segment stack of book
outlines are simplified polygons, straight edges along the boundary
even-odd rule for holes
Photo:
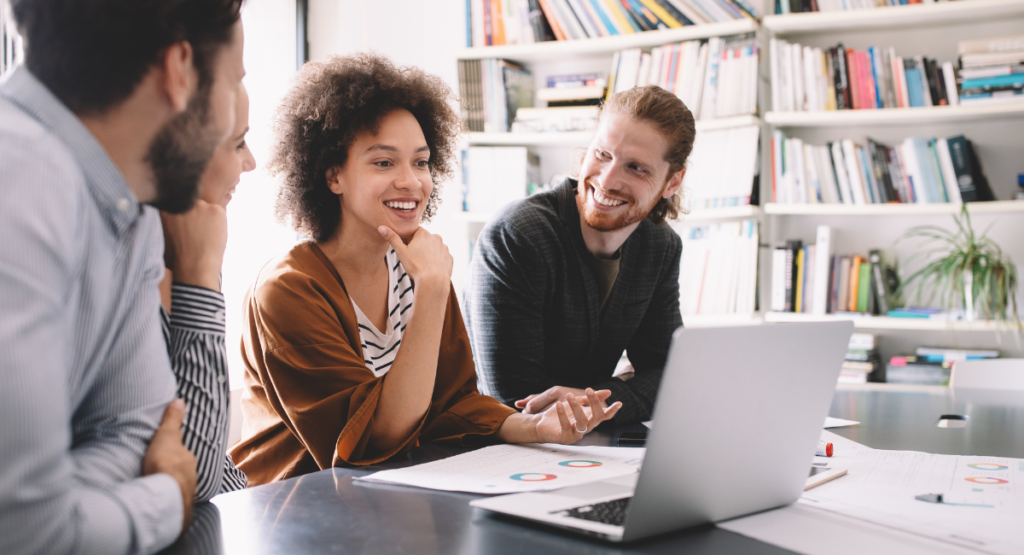
[[[827,49],[815,48],[772,38],[769,45],[772,94],[772,107],[774,111],[829,111],[836,110],[923,107],[959,104],[955,72],[951,62],[940,63],[920,56],[903,58],[897,56],[894,48],[869,48],[865,51],[844,48],[842,44]]]
[[[462,150],[463,210],[469,212],[495,213],[509,203],[524,198],[543,186],[540,174],[540,159],[525,147],[479,147],[475,146]]]
[[[797,138],[789,138],[776,129],[772,139],[772,183],[773,201],[779,203],[844,204],[913,203],[953,203],[995,200],[972,142],[961,135],[945,138],[909,137],[899,145],[889,146],[869,139],[866,146],[847,139],[820,145],[810,145]]]
[[[871,9],[883,7],[930,3],[943,0],[774,0],[774,14],[782,14],[816,12],[832,12]]]
[[[877,348],[877,338],[874,334],[864,333],[852,333],[838,380],[838,383],[848,383],[885,382],[885,368]]]
[[[743,205],[757,204],[758,180],[758,146],[760,129],[757,124],[723,129],[701,131],[696,138],[693,150],[688,160],[683,185],[688,194],[684,197],[690,210],[697,211]]]
[[[948,385],[953,363],[960,360],[971,360],[999,358],[1000,354],[998,350],[972,350],[922,347],[916,349],[914,355],[893,356],[886,367],[886,382],[895,383],[921,385]]]
[[[599,104],[606,94],[606,80],[601,74],[585,74],[557,75],[547,77],[546,87],[536,91],[536,99],[547,104],[544,108],[524,107],[519,109],[511,128],[512,132],[555,132],[588,131],[596,128]]]
[[[880,250],[871,250],[867,257],[832,254],[833,239],[830,226],[820,225],[817,230],[817,241],[813,244],[804,244],[799,240],[788,240],[785,246],[774,248],[772,256],[771,311],[813,314],[851,314],[856,315],[887,314],[894,305],[893,292],[898,289],[899,279],[894,268],[886,264]]]
[[[988,39],[965,40],[959,42],[960,68],[960,97],[963,104],[994,103],[1017,101],[1024,101],[1024,35]]]
[[[629,34],[660,29],[677,28],[688,25],[731,21],[746,18],[756,20],[759,16],[746,0],[468,0],[467,46],[481,46],[534,43],[550,40],[572,40]]]
[[[758,49],[754,34],[731,37],[713,37],[706,41],[696,40],[656,47],[649,53],[636,48],[615,53],[610,74],[609,95],[631,89],[636,86],[657,85],[677,95],[691,111],[696,119],[702,120],[757,113]]]
[[[710,314],[750,314],[755,311],[758,241],[758,225],[753,219],[698,227],[675,227],[683,240],[683,252],[680,270],[680,307],[683,315]]]
[[[534,82],[532,73],[516,63],[499,59],[482,59],[480,60],[460,60],[458,66],[459,86],[463,124],[470,132],[508,132],[519,108],[534,106]]]

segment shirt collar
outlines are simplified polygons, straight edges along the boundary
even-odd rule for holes
[[[119,169],[113,162],[104,148],[77,116],[64,105],[24,66],[19,66],[12,71],[0,86],[0,94],[15,104],[37,120],[63,142],[79,164],[95,202],[118,235],[130,228],[141,215],[141,208]]]

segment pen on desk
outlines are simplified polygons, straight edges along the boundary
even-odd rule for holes
[[[833,457],[833,444],[829,442],[825,442],[824,440],[819,440],[816,451],[815,456],[826,457]]]

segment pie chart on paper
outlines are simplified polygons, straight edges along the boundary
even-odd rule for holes
[[[554,480],[558,477],[554,474],[538,473],[521,473],[510,476],[511,480],[530,482],[537,482]]]

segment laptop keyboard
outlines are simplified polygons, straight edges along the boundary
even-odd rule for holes
[[[632,498],[628,497],[605,502],[592,504],[556,512],[561,516],[565,516],[612,525],[619,526],[623,525]]]

